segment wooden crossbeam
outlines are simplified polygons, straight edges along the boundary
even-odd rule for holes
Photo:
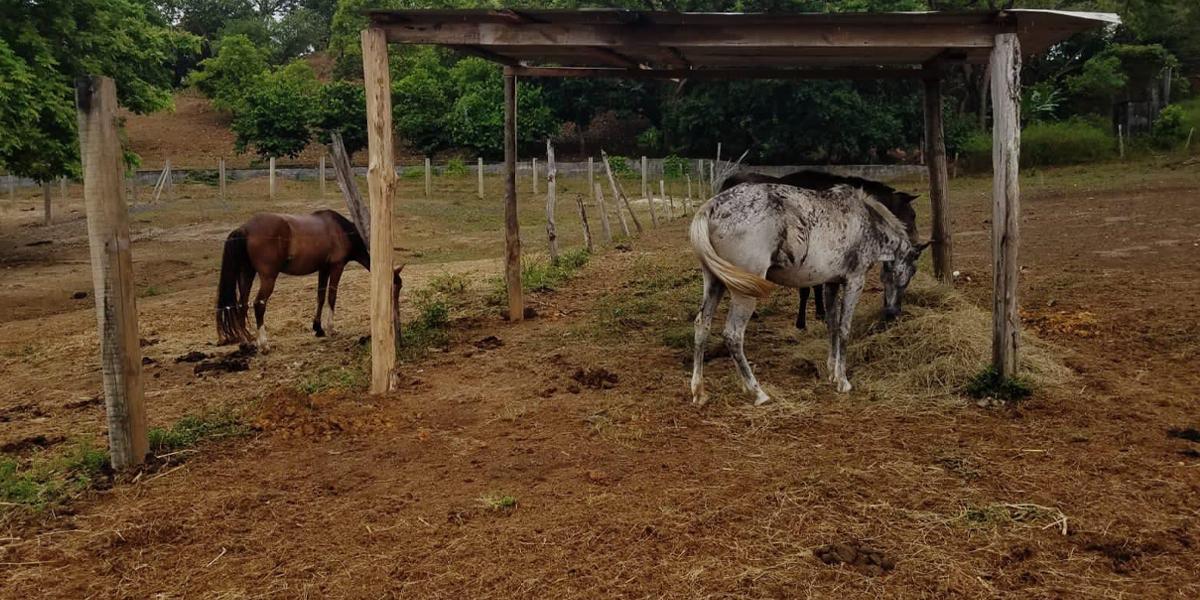
[[[542,23],[506,20],[502,22],[463,22],[449,21],[437,24],[392,22],[378,24],[386,31],[389,42],[401,43],[481,46],[498,50],[507,47],[560,45],[565,46],[590,46],[628,49],[672,47],[684,50],[688,48],[772,48],[777,47],[852,48],[899,47],[934,48],[991,48],[996,34],[1010,27],[1002,23],[963,25],[926,24],[909,27],[899,27],[871,24],[845,24],[836,28],[813,24],[692,26],[678,25],[627,25],[572,23]]]
[[[576,78],[594,77],[603,78],[664,79],[713,79],[718,80],[741,79],[824,79],[828,80],[851,79],[856,80],[922,78],[926,73],[920,68],[852,68],[830,69],[638,69],[571,67],[513,67],[513,73],[521,77]]]

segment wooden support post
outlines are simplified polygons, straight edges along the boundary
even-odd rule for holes
[[[991,76],[993,115],[993,213],[992,222],[993,260],[993,342],[992,365],[1001,377],[1013,377],[1018,364],[1019,324],[1017,295],[1020,199],[1019,185],[1020,123],[1020,79],[1021,59],[1019,38],[1014,32],[996,35],[991,57]]]
[[[602,229],[606,244],[611,244],[612,240],[612,234],[608,215],[603,198],[602,187],[599,182],[593,182],[594,196],[599,214],[600,214]]]
[[[378,394],[393,390],[393,371],[396,359],[395,300],[393,286],[392,202],[397,178],[395,171],[390,80],[386,36],[381,28],[368,28],[361,33],[364,80],[367,113],[368,155],[367,179],[370,207],[369,255],[371,259],[370,282],[371,352],[371,393]]]
[[[48,180],[42,183],[44,215],[44,225],[52,225],[52,206],[50,182]]]
[[[646,156],[641,156],[641,190],[642,198],[648,203],[651,217],[652,225],[658,227],[658,220],[656,212],[654,199],[649,191],[648,184],[648,162]]]
[[[428,199],[432,197],[432,173],[431,158],[427,157],[426,156],[424,164],[425,186],[425,197]]]
[[[276,198],[276,161],[275,157],[270,157],[269,162],[269,197],[273,202]]]
[[[226,173],[225,160],[223,157],[219,159],[218,167],[219,183],[219,195],[222,203],[227,203],[226,184],[227,186],[226,178]]]
[[[99,333],[101,368],[109,437],[109,452],[113,469],[123,470],[143,464],[149,450],[141,375],[141,359],[127,211],[122,196],[121,149],[116,125],[117,104],[115,84],[108,77],[86,77],[77,81],[76,96],[84,178],[84,203],[87,220],[95,302]]]
[[[948,193],[948,174],[944,136],[941,82],[940,78],[929,78],[924,80],[925,97],[926,159],[929,175],[929,189],[932,217],[932,244],[934,273],[937,280],[943,283],[953,283],[952,238]]]
[[[484,185],[484,162],[482,157],[478,157],[477,162],[478,197],[482,200],[485,196]]]
[[[326,159],[325,154],[323,151],[319,158],[318,174],[319,184],[319,193],[321,198],[324,198],[326,194]]]
[[[535,195],[539,193],[539,181],[537,165],[537,159],[532,157],[531,161],[532,177],[532,190]]]
[[[517,153],[516,78],[507,67],[504,72],[504,90],[505,114],[504,137],[505,172],[505,276],[508,299],[508,314],[510,321],[519,321],[523,319],[524,313],[521,266],[521,247],[517,209]]]
[[[546,201],[547,235],[549,255],[552,264],[557,264],[558,258],[557,236],[555,221],[556,186],[556,169],[553,146],[548,138],[546,143],[547,153],[547,194]]]
[[[634,212],[628,199],[621,187],[614,177],[606,152],[602,150],[602,158],[610,184],[612,188],[616,210],[618,216],[625,236],[628,237],[630,232],[625,219],[620,209],[621,209],[622,202],[634,223],[637,233],[642,233],[643,229]]]

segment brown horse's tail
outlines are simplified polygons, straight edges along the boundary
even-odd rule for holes
[[[241,301],[242,287],[246,285],[244,275],[250,268],[250,261],[245,230],[240,228],[233,231],[226,239],[223,252],[216,305],[216,326],[220,344],[239,343],[251,339],[246,325],[247,308]]]

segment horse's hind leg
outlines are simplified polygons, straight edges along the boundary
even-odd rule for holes
[[[826,316],[826,310],[822,286],[816,286],[812,288],[815,306],[815,314],[818,319],[824,320]]]
[[[806,330],[806,312],[810,289],[807,287],[802,287],[798,289],[799,303],[795,327],[800,330]]]
[[[324,307],[329,276],[329,272],[328,268],[322,268],[318,274],[317,303],[316,312],[313,319],[312,328],[317,337],[324,337],[326,333],[322,326],[322,314]]]
[[[694,404],[703,405],[707,400],[703,387],[703,376],[704,356],[708,335],[713,317],[720,302],[726,291],[725,285],[708,270],[703,268],[704,283],[702,304],[695,319],[694,342],[694,360],[691,387]]]
[[[745,389],[754,393],[756,406],[767,402],[770,398],[760,387],[744,354],[744,331],[754,311],[757,299],[732,292],[729,312],[724,331],[725,342],[734,360],[742,379]]]
[[[326,332],[331,336],[334,332],[334,326],[333,324],[336,307],[339,283],[345,267],[345,263],[338,263],[330,266],[329,271],[328,308],[328,312],[323,317],[323,321]]]
[[[838,391],[843,393],[851,391],[852,387],[846,375],[846,347],[850,336],[853,313],[864,286],[864,277],[860,275],[849,277],[841,292],[840,301],[837,306],[838,316],[838,323],[834,334],[838,339],[836,361],[833,374]]]
[[[266,354],[269,352],[269,347],[264,320],[267,302],[273,291],[277,276],[276,274],[260,274],[260,284],[254,305],[255,316],[257,329],[257,345],[259,352]]]
[[[837,334],[839,326],[840,313],[839,309],[840,305],[837,301],[841,283],[825,283],[823,287],[823,296],[831,301],[831,307],[824,314],[829,340],[829,348],[827,358],[827,377],[830,382],[836,382],[835,375],[840,338]]]

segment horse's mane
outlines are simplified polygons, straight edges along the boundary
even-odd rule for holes
[[[351,241],[355,248],[360,248],[365,252],[369,252],[364,240],[354,223],[337,211],[329,209],[322,209],[313,214],[328,214],[331,219],[339,226]]]
[[[845,184],[832,188],[837,192],[846,194],[862,202],[870,212],[875,213],[884,224],[885,233],[895,239],[907,239],[907,229],[895,215],[882,204],[873,198],[871,194],[860,188]]]

